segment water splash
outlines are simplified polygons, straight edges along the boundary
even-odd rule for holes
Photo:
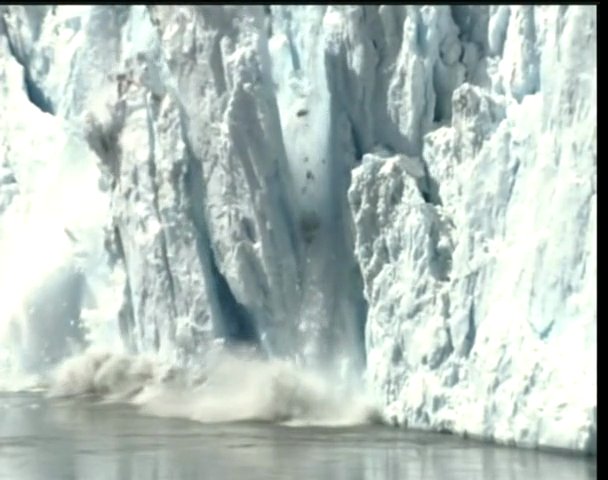
[[[127,402],[139,406],[143,413],[157,416],[185,418],[205,423],[244,421],[255,421],[279,423],[295,426],[309,425],[340,426],[383,422],[380,411],[364,394],[349,387],[336,386],[333,380],[318,372],[303,369],[286,360],[264,359],[249,351],[220,349],[209,353],[196,368],[179,368],[160,361],[156,358],[89,350],[83,354],[68,359],[57,368],[50,380],[47,393],[53,397],[78,397],[110,402]]]

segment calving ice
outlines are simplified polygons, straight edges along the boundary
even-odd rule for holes
[[[596,450],[597,190],[596,8],[591,6],[4,6],[0,13],[0,387],[21,388],[25,379],[46,383],[57,365],[73,356],[71,373],[93,360],[81,354],[90,346],[113,353],[84,377],[107,379],[114,365],[133,365],[141,354],[185,373],[197,370],[219,339],[229,352],[245,344],[257,351],[255,359],[229,368],[251,372],[250,385],[275,385],[276,378],[298,379],[297,408],[334,413],[332,392],[325,392],[326,380],[380,406],[384,417],[400,425],[470,434],[503,442],[591,451]],[[219,399],[234,386],[230,384],[215,397],[191,384],[193,411],[223,418]],[[128,397],[166,387],[147,366]],[[244,396],[250,416],[284,414],[256,397]]]

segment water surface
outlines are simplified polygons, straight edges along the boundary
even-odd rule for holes
[[[74,479],[161,480],[211,479],[378,480],[389,479],[426,480],[523,479],[588,480],[597,478],[595,458],[564,454],[502,447],[448,435],[415,432],[380,426],[364,426],[343,428],[293,427],[264,423],[203,424],[192,421],[145,416],[131,405],[102,404],[89,401],[50,400],[37,393],[0,394],[0,480],[64,480]]]

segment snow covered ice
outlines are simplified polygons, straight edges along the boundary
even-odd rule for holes
[[[217,342],[254,345],[270,361],[286,360],[301,368],[331,372],[376,398],[387,418],[400,425],[457,432],[528,446],[543,445],[590,451],[596,449],[597,345],[597,35],[595,6],[58,6],[0,6],[0,389],[16,388],[90,346],[126,355],[144,354],[181,366],[191,365]]]

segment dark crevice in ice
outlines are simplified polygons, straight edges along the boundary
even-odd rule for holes
[[[16,61],[23,67],[24,84],[26,93],[30,102],[42,111],[54,115],[55,113],[55,109],[51,101],[36,81],[32,77],[28,67],[28,61],[19,54],[12,41],[10,35],[6,32],[7,43],[11,54]],[[0,31],[6,28],[0,27]]]
[[[200,162],[195,155],[190,142],[186,134],[188,122],[187,117],[183,111],[180,114],[182,125],[182,138],[186,147],[188,158],[185,176],[185,185],[188,193],[187,197],[190,204],[190,214],[197,237],[197,250],[203,272],[209,267],[212,284],[212,295],[216,297],[222,324],[213,326],[217,335],[230,342],[245,342],[259,345],[260,341],[254,318],[243,305],[237,301],[226,279],[221,273],[218,267],[210,243],[203,204],[205,198],[202,167]]]

